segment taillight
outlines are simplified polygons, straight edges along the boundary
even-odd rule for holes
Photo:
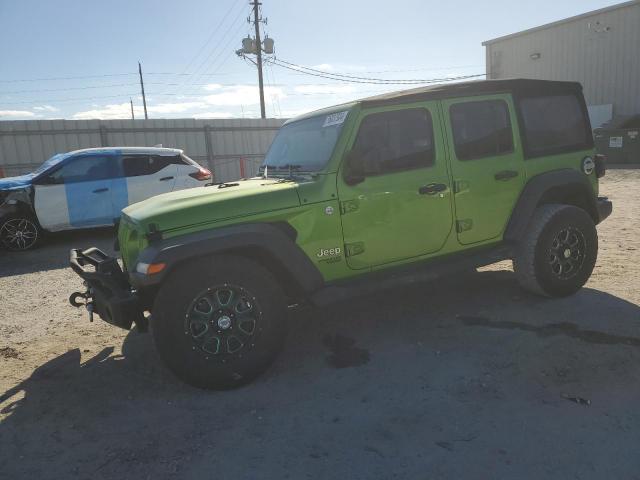
[[[606,171],[606,156],[602,154],[598,154],[594,155],[596,177],[601,178],[605,175]]]
[[[212,174],[209,170],[202,167],[198,167],[198,171],[188,174],[193,178],[194,178],[199,181],[203,181],[208,180],[212,178]]]

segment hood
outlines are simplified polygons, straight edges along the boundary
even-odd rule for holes
[[[156,196],[129,206],[123,210],[124,215],[146,228],[151,222],[157,225],[158,230],[163,231],[188,227],[199,224],[205,224],[277,210],[299,206],[300,200],[297,191],[297,182],[280,182],[270,179],[256,178],[218,185],[181,190]]]
[[[29,174],[25,175],[13,177],[0,178],[0,191],[8,191],[13,190],[22,189],[31,185],[33,180],[34,176],[33,174]]]

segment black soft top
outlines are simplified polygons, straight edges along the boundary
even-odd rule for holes
[[[499,93],[511,93],[524,96],[532,94],[548,94],[577,93],[581,95],[582,87],[580,83],[572,82],[526,79],[506,79],[502,80],[494,80],[474,81],[435,85],[388,93],[363,99],[359,101],[363,106],[376,106],[398,104],[437,99]]]

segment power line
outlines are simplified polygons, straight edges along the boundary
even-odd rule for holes
[[[50,104],[63,103],[78,101],[78,102],[82,101],[102,99],[111,98],[125,98],[139,95],[139,93],[137,92],[129,93],[125,94],[101,96],[84,97],[68,98],[56,100],[36,100],[17,102],[11,102],[7,104],[3,103],[3,106],[19,105],[38,104]]]
[[[366,80],[355,77],[350,78],[346,76],[335,77],[324,73],[315,73],[321,71],[311,69],[308,71],[302,70],[300,66],[289,66],[288,64],[280,63],[278,59],[274,59],[274,64],[283,68],[302,73],[316,77],[323,78],[345,83],[367,84],[390,85],[416,85],[428,83],[436,83],[484,77],[487,74],[477,74],[443,78],[421,79],[409,79],[403,80],[395,79],[391,80],[383,79],[370,79]]]
[[[175,75],[187,75],[187,72],[189,69],[215,36],[218,31],[222,26],[229,15],[234,9],[238,3],[234,0],[233,0],[230,7],[224,15],[219,23],[216,28],[214,28],[208,38],[200,48],[196,54],[189,62],[185,68],[183,69],[182,73]]]
[[[122,84],[118,84],[104,85],[94,86],[72,87],[65,88],[47,89],[41,89],[25,90],[4,92],[0,92],[0,95],[20,94],[29,93],[55,92],[62,91],[84,90],[91,89],[111,88],[129,86],[137,85],[137,83],[126,83]]]
[[[70,80],[84,79],[95,78],[112,77],[121,76],[130,76],[137,75],[137,73],[113,73],[111,74],[101,74],[81,76],[54,77],[44,78],[18,79],[0,80],[0,83],[11,83],[28,82],[47,81]]]
[[[246,8],[241,8],[236,16],[225,32],[217,45],[196,68],[193,73],[193,82],[183,82],[183,87],[178,91],[182,91],[196,81],[202,78],[203,69],[206,69],[205,65],[209,62],[212,57],[219,51],[222,44],[229,36],[229,34],[235,35],[235,30],[233,30],[236,26],[238,22],[241,18],[246,12]]]
[[[425,79],[386,79],[370,77],[363,77],[354,75],[328,72],[309,67],[302,66],[297,64],[280,59],[276,57],[272,60],[278,66],[295,70],[307,74],[337,80],[342,80],[354,83],[380,83],[403,84],[433,83],[441,81],[451,81],[459,78],[462,79],[484,76],[484,74],[467,75],[458,77],[437,78]]]
[[[399,69],[377,70],[367,70],[359,71],[356,73],[365,74],[392,73],[416,72],[429,71],[433,71],[452,70],[470,68],[484,68],[484,65],[461,65],[457,66],[437,67],[423,67],[408,69]],[[331,73],[330,71],[320,70],[325,73]]]
[[[84,79],[103,78],[126,76],[137,76],[139,72],[111,73],[90,75],[78,76],[54,77],[36,78],[8,79],[0,80],[0,83],[14,83],[29,82],[52,81],[80,80]],[[421,71],[428,71],[451,70],[466,68],[473,68],[482,67],[482,65],[462,65],[460,66],[434,67],[423,67],[411,69],[398,69],[366,71],[358,72],[363,74],[384,73],[395,73]],[[194,76],[227,75],[236,74],[231,72],[225,73],[217,72],[212,74],[196,73],[183,71],[181,72],[147,72],[144,76]],[[324,73],[332,73],[322,70],[317,70]]]

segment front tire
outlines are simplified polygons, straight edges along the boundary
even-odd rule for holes
[[[26,214],[17,214],[0,219],[0,246],[5,249],[11,251],[25,251],[36,247],[42,238],[43,232],[38,223],[34,218]]]
[[[170,370],[183,381],[199,388],[214,389],[234,388],[249,382],[265,371],[273,361],[281,349],[286,335],[286,304],[284,296],[275,278],[266,270],[255,262],[239,256],[226,255],[209,257],[192,262],[174,271],[161,287],[155,300],[151,325],[155,343],[161,358]]]
[[[517,247],[513,265],[516,276],[521,286],[530,292],[545,296],[560,297],[571,295],[580,289],[589,279],[596,262],[598,249],[598,236],[593,220],[583,209],[571,205],[547,204],[536,209],[525,235]]]

